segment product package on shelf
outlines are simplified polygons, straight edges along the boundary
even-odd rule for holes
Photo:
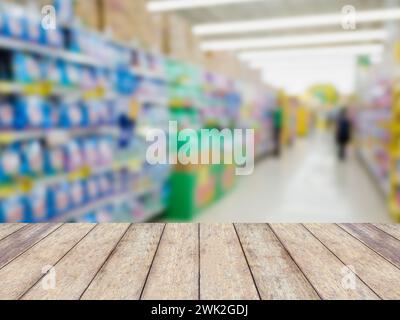
[[[399,172],[398,161],[400,136],[400,132],[398,124],[400,120],[398,105],[398,91],[393,73],[393,69],[386,63],[374,66],[369,64],[359,64],[358,77],[359,105],[357,109],[357,136],[358,154],[374,178],[383,195],[388,200],[388,208],[395,220],[399,220],[400,212],[398,172]]]
[[[162,168],[155,172],[146,167],[144,155],[146,148],[145,136],[141,135],[137,127],[166,127],[168,107],[162,117],[156,112],[148,111],[149,106],[167,102],[167,89],[163,81],[163,60],[152,54],[139,51],[147,59],[142,68],[142,74],[137,74],[132,63],[133,48],[119,44],[98,33],[82,29],[74,24],[73,1],[55,1],[55,6],[62,9],[62,16],[58,17],[62,27],[55,33],[40,26],[34,18],[40,16],[23,7],[15,6],[0,7],[0,188],[0,222],[86,221],[91,222],[132,221],[147,221],[162,212],[167,203],[169,168]]]

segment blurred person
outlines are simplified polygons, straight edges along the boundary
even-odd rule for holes
[[[284,120],[283,122],[284,115],[283,114],[283,109],[281,106],[277,106],[273,113],[273,131],[274,151],[274,156],[279,157],[281,153],[281,143]]]
[[[338,156],[340,161],[345,161],[347,153],[347,147],[351,140],[352,132],[352,123],[349,117],[347,108],[342,108],[339,113],[336,120],[336,142],[338,150]]]

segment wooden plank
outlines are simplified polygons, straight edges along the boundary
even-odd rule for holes
[[[21,299],[28,300],[75,300],[79,299],[94,277],[110,255],[128,228],[130,224],[102,224],[97,226],[72,250],[61,260],[56,264],[54,268],[56,275],[56,287],[51,290],[46,290],[41,280],[25,294]]]
[[[88,224],[67,224],[62,226],[29,250],[0,270],[0,300],[6,299],[8,300],[17,299],[35,284],[39,280],[42,278],[45,266],[53,266],[74,246],[95,226]]]
[[[31,247],[54,231],[62,225],[60,224],[35,224],[33,225],[29,225],[21,229],[4,239],[0,243],[0,269],[8,263]]]
[[[297,264],[316,290],[322,299],[343,299],[347,300],[354,299],[379,299],[360,279],[356,278],[356,290],[349,289],[342,284],[344,277],[344,271],[345,265],[335,256],[317,239],[306,229],[301,225],[279,224],[273,224],[271,227]]]
[[[232,224],[202,224],[200,227],[200,298],[204,300],[254,300],[260,298],[258,293],[234,228]]]
[[[376,227],[381,230],[382,230],[387,233],[399,240],[400,240],[400,225],[398,224],[372,224]]]
[[[263,300],[315,300],[320,298],[316,292],[294,262],[273,233],[268,225],[264,224],[238,224],[236,227],[256,283],[261,296]]]
[[[380,297],[384,299],[400,299],[400,269],[399,269],[382,257],[367,247],[362,243],[347,233],[347,232],[335,225],[307,224],[306,227],[311,232],[333,252],[342,262],[348,266],[352,266],[357,275]]]
[[[141,299],[150,300],[195,300],[199,298],[199,243],[198,225],[194,224],[168,224],[165,230],[162,238]]]
[[[400,241],[396,239],[379,229],[372,225],[366,224],[339,224],[345,230],[364,243],[369,247],[375,251],[400,268]]]
[[[139,300],[143,288],[164,227],[164,224],[136,224],[131,226],[127,233],[118,245],[113,255],[99,272],[87,290],[82,297],[82,299],[89,300],[97,299],[102,300],[113,300],[117,299],[124,300]]]
[[[26,224],[1,224],[0,227],[0,241],[8,236],[26,226]]]

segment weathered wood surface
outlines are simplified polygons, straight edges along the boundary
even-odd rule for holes
[[[398,225],[360,224],[298,224],[294,225],[278,224],[132,224],[53,224],[21,225],[0,225],[0,299],[124,299],[128,300],[145,299],[202,299],[209,300],[232,299],[400,299],[400,229]],[[53,287],[48,287],[54,275]]]

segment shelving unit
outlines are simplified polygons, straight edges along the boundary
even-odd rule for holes
[[[202,128],[247,128],[256,130],[257,156],[263,156],[270,148],[268,105],[275,103],[263,91],[273,94],[273,90],[257,88],[173,59],[149,52],[138,47],[112,40],[108,36],[82,28],[72,16],[70,23],[61,23],[62,46],[52,45],[41,39],[25,39],[26,36],[8,35],[0,29],[0,53],[4,55],[3,64],[8,63],[0,72],[0,108],[3,99],[15,109],[20,100],[37,98],[47,106],[46,112],[59,112],[49,115],[49,123],[37,125],[0,124],[0,159],[6,151],[21,159],[17,172],[3,174],[0,160],[0,222],[16,222],[77,221],[92,222],[103,221],[141,221],[150,220],[167,209],[170,217],[172,207],[188,218],[218,200],[235,185],[236,179],[233,165],[214,165],[191,168],[183,166],[160,165],[150,166],[146,161],[145,156],[148,144],[145,136],[154,129],[160,129],[168,133],[168,121],[178,119],[181,128],[189,127],[198,130]],[[74,193],[69,189],[68,201],[72,203],[67,210],[58,211],[54,199],[58,188],[72,188],[72,184],[82,184],[83,200],[76,204]],[[33,143],[41,148],[42,168],[33,173],[21,167],[26,165],[27,151],[22,148]],[[80,124],[61,123],[61,106],[69,112],[75,102],[83,109]],[[94,124],[89,121],[97,102],[112,104],[113,113],[107,113],[106,119]],[[106,174],[112,187],[109,191],[95,197],[91,195],[88,185],[98,183]],[[108,161],[94,161],[90,153],[99,152],[101,138],[110,143]],[[61,149],[63,166],[54,172],[46,167],[54,149]],[[175,195],[180,193],[182,185],[176,188],[176,178],[182,174],[191,181],[183,187],[185,201],[189,199],[191,208],[186,207]],[[36,67],[39,71],[33,74],[23,75],[14,70],[25,64]],[[37,189],[45,190],[45,197],[32,200]],[[248,114],[245,122],[240,122],[241,110],[248,108]],[[79,165],[67,165],[75,156],[83,159]],[[74,153],[68,154],[67,147],[74,147]],[[89,148],[86,144],[87,139],[94,139]],[[40,211],[40,219],[36,219],[35,209]],[[246,100],[242,102],[242,97],[247,91]],[[11,206],[10,215],[5,211]],[[16,61],[22,55],[23,61]],[[108,209],[110,214],[104,214]]]
[[[399,128],[400,112],[400,82],[397,78],[393,86],[393,120],[392,124],[390,128],[392,133],[392,137],[390,149],[391,153],[391,175],[390,184],[391,184],[389,196],[389,206],[390,212],[396,221],[400,221],[400,166],[400,132]]]
[[[59,83],[50,83],[45,77],[43,81],[21,82],[2,77],[0,83],[0,97],[8,99],[12,97],[39,97],[44,100],[51,100],[58,109],[60,101],[88,101],[112,100],[117,104],[123,103],[125,109],[119,112],[134,125],[130,128],[125,128],[120,124],[71,127],[13,128],[0,128],[0,154],[6,148],[37,141],[47,148],[62,147],[74,139],[82,139],[92,137],[106,137],[112,139],[114,147],[113,160],[105,164],[97,165],[90,163],[82,163],[78,168],[50,174],[45,172],[32,176],[21,172],[13,175],[9,182],[0,181],[0,222],[38,222],[33,211],[26,217],[28,199],[33,191],[39,188],[50,191],[54,187],[63,184],[82,183],[104,175],[132,175],[134,180],[126,182],[118,187],[119,191],[98,196],[94,199],[87,199],[78,205],[71,205],[67,212],[51,212],[48,200],[40,199],[41,211],[46,210],[45,221],[87,221],[96,222],[96,212],[100,212],[107,207],[121,211],[119,207],[130,205],[124,216],[127,221],[151,219],[162,212],[165,207],[165,199],[158,204],[156,200],[166,198],[162,193],[169,177],[164,174],[154,174],[151,169],[147,168],[142,150],[145,146],[144,136],[140,133],[144,122],[150,128],[153,119],[146,119],[146,114],[141,113],[142,109],[150,107],[165,107],[167,103],[166,91],[147,92],[154,81],[161,87],[165,82],[165,75],[162,66],[162,58],[136,48],[115,42],[100,34],[89,32],[106,46],[110,45],[121,51],[121,55],[115,55],[115,59],[105,59],[101,57],[71,50],[64,44],[63,48],[54,48],[50,46],[2,35],[0,29],[0,50],[12,55],[16,52],[22,52],[33,56],[37,59],[49,59],[93,70],[98,69],[117,74],[123,72],[125,77],[122,81],[135,82],[134,86],[130,83],[129,89],[121,90],[120,83],[107,83],[107,87],[100,86],[82,87],[78,85],[66,85]],[[157,70],[153,69],[143,61],[137,65],[132,64],[129,57],[135,53],[157,60]],[[19,199],[19,205],[14,208],[14,213],[22,210],[18,216],[8,216],[4,204],[12,198]],[[62,26],[64,33],[87,31],[66,24]],[[153,204],[145,205],[146,197],[155,195]],[[111,213],[107,221],[114,221]],[[121,147],[123,142],[129,146]],[[139,186],[141,180],[144,186]]]
[[[359,71],[358,88],[360,100],[357,110],[357,152],[360,159],[374,180],[377,187],[381,192],[387,204],[388,209],[394,220],[400,221],[400,200],[398,191],[399,185],[399,178],[397,165],[398,161],[400,136],[399,125],[399,91],[398,86],[387,63],[373,66],[368,64],[366,65],[364,60],[360,60]]]

